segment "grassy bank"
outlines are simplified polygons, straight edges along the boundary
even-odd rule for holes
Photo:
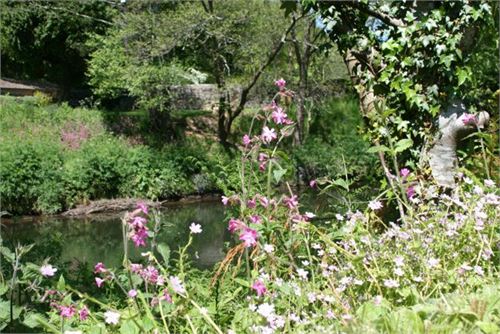
[[[215,144],[208,141],[185,140],[155,148],[136,143],[129,137],[114,135],[106,125],[103,111],[70,107],[66,105],[45,104],[38,99],[16,99],[3,97],[1,101],[0,167],[2,210],[15,214],[59,212],[80,203],[102,198],[137,197],[152,199],[164,199],[222,190],[218,180],[228,177],[230,165],[227,155]]]

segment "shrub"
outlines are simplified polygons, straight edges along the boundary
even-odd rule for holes
[[[62,157],[60,149],[60,145],[45,141],[33,142],[25,142],[13,140],[3,140],[0,149],[0,178],[2,181],[0,187],[0,194],[3,209],[15,214],[39,212],[55,212],[61,209],[60,197],[62,196],[60,187],[56,186],[61,179],[60,169],[62,165]]]

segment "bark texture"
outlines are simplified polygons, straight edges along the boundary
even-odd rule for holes
[[[489,120],[489,114],[485,111],[476,116],[476,122],[464,123],[465,118],[468,113],[464,105],[461,101],[455,101],[439,116],[438,123],[439,132],[438,137],[431,148],[428,153],[429,157],[429,161],[433,177],[439,185],[452,188],[455,186],[455,171],[457,167],[457,156],[456,151],[458,142],[468,134],[476,130],[485,126]]]

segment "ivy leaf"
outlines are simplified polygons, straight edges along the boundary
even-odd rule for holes
[[[284,9],[285,16],[287,16],[293,12],[296,11],[297,7],[297,2],[293,1],[282,1],[281,4],[280,9]]]
[[[458,86],[460,86],[466,81],[469,79],[469,74],[467,70],[465,69],[458,69],[457,73],[458,77]]]
[[[407,149],[413,146],[413,142],[411,139],[407,138],[398,141],[395,146],[395,151],[396,153],[405,151]]]

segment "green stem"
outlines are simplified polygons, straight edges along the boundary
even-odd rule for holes
[[[170,334],[170,332],[168,326],[166,322],[165,316],[163,311],[162,302],[163,301],[159,300],[159,307],[160,313],[164,327],[166,331],[166,333]]]
[[[218,334],[223,334],[222,330],[219,328],[207,313],[207,312],[200,307],[197,303],[192,300],[190,300],[191,304],[197,308],[200,313],[206,320],[214,329]]]

